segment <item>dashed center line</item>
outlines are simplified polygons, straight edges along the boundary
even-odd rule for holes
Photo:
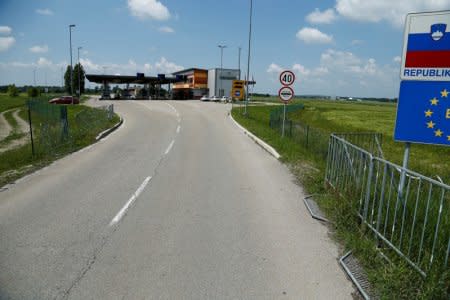
[[[112,226],[118,223],[126,213],[130,207],[135,201],[143,191],[151,179],[153,177],[149,176],[144,181],[130,198],[128,201],[117,214],[111,221],[109,225],[110,226]]]
[[[165,152],[165,155],[167,155],[171,150],[174,144],[175,140],[172,140],[172,141],[168,147]]]
[[[181,129],[181,127],[179,124],[176,131],[177,135],[180,131]]]

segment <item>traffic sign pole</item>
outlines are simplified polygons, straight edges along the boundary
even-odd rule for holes
[[[287,104],[285,102],[284,106],[283,117],[282,132],[282,137],[286,136],[285,135],[285,129],[286,113],[286,108]]]
[[[291,100],[294,96],[294,92],[293,90],[290,86],[294,83],[295,79],[295,74],[291,71],[286,70],[280,73],[279,79],[282,86],[280,89],[278,94],[280,99],[284,104],[283,113],[282,134],[282,139],[285,135],[286,111],[286,107],[287,105]]]

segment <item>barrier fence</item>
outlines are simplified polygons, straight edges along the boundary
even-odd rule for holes
[[[80,110],[72,115],[68,115],[68,107],[63,105],[48,104],[47,101],[37,100],[30,100],[27,102],[29,123],[31,131],[33,155],[56,155],[63,152],[77,149],[82,144],[85,139],[90,138],[98,131],[105,127],[114,115],[113,104],[95,109],[80,106],[75,109]]]
[[[304,105],[299,104],[297,105],[288,105],[286,108],[285,136],[292,139],[298,143],[304,145],[308,149],[312,151],[316,154],[323,157],[325,159],[327,155],[328,143],[328,134],[307,124],[297,121],[290,120],[290,114],[304,109]],[[269,126],[273,129],[279,131],[281,135],[283,119],[283,106],[279,106],[278,108],[274,109],[270,112]]]
[[[445,270],[448,266],[450,247],[450,186],[439,181],[401,167],[382,158],[380,136],[374,135],[368,135],[364,137],[360,134],[348,134],[342,135],[332,134],[330,138],[325,181],[346,199],[352,201],[352,205],[362,222],[362,226],[369,229],[382,251],[393,251],[425,277],[432,267]],[[403,175],[406,183],[402,189],[399,185]],[[349,141],[359,140],[362,144],[358,146]]]
[[[440,271],[448,270],[450,249],[450,186],[442,182],[439,178],[433,179],[395,164],[385,159],[382,149],[382,135],[375,133],[361,133],[329,134],[300,122],[290,120],[287,113],[286,130],[285,136],[302,144],[316,154],[327,159],[325,182],[342,196],[342,201],[350,201],[352,208],[361,221],[362,227],[368,229],[380,250],[386,254],[398,255],[423,276],[427,276],[432,269]],[[272,110],[270,117],[270,127],[281,132],[282,116],[282,107]],[[296,112],[304,107],[292,107],[288,112]],[[400,183],[404,177],[404,186],[400,188]]]

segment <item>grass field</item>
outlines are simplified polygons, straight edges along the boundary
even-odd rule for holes
[[[42,167],[61,157],[78,150],[94,142],[96,135],[106,129],[111,127],[119,121],[119,117],[116,115],[110,120],[102,119],[103,111],[82,105],[68,105],[68,121],[72,139],[70,144],[65,144],[56,148],[52,151],[38,152],[33,156],[30,142],[15,149],[0,153],[0,187],[24,175]],[[12,98],[6,95],[0,95],[0,109],[7,110],[19,107],[24,107],[19,114],[25,121],[28,115],[25,107],[25,103],[28,98],[24,95]],[[76,121],[76,116],[81,114],[94,117],[94,119],[84,124]],[[9,143],[13,139],[22,138],[23,134],[13,133],[0,143]],[[55,95],[48,95],[44,98],[44,102],[53,96]],[[39,136],[35,136],[35,141],[39,141]],[[11,119],[7,112],[6,119]],[[44,120],[36,120],[38,123]]]
[[[392,256],[393,264],[387,264],[378,254],[374,246],[374,242],[363,233],[354,209],[350,201],[343,201],[324,187],[325,153],[326,153],[327,138],[331,132],[383,132],[383,148],[386,158],[397,163],[401,163],[404,144],[394,142],[392,138],[395,119],[396,106],[392,104],[364,102],[345,102],[310,100],[300,100],[294,102],[304,104],[306,109],[290,114],[289,118],[311,126],[317,136],[324,141],[318,143],[320,147],[325,149],[307,148],[293,138],[281,138],[278,130],[274,130],[269,127],[269,113],[275,108],[269,106],[249,107],[248,116],[244,118],[241,107],[235,107],[232,112],[234,118],[246,128],[273,146],[282,155],[282,159],[290,168],[299,181],[310,194],[316,194],[315,198],[333,222],[332,230],[336,239],[340,241],[346,249],[351,249],[363,264],[371,281],[375,286],[383,299],[448,299],[450,292],[450,271],[444,274],[440,271],[430,273],[428,278],[423,278],[396,255]],[[438,175],[448,182],[449,177],[448,164],[443,158],[449,157],[450,152],[448,148],[435,146],[413,145],[410,165],[412,169],[429,175]]]
[[[375,132],[383,134],[382,148],[386,158],[391,161],[400,165],[402,164],[404,149],[404,143],[394,141],[393,138],[396,113],[396,104],[372,102],[351,102],[319,100],[298,100],[293,103],[301,103],[305,105],[305,109],[296,113],[289,115],[290,120],[300,121],[320,130],[327,134],[333,133],[352,132]],[[413,144],[411,148],[409,165],[410,169],[431,177],[440,176],[444,182],[450,183],[450,163],[446,158],[450,157],[450,148],[443,146],[433,146],[429,145]],[[259,108],[253,111],[256,119],[269,123],[269,113],[273,108],[269,106]]]
[[[1,94],[0,92],[0,113],[7,110],[19,107],[24,107],[26,102],[27,99],[28,101],[28,96],[25,94],[20,94],[19,96],[15,97],[11,97],[6,94]]]

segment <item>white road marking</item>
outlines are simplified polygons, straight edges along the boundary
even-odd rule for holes
[[[121,219],[125,214],[130,207],[139,196],[145,188],[147,184],[148,184],[152,177],[148,176],[136,191],[130,198],[128,201],[117,214],[111,221],[109,225],[110,226],[112,226],[119,222]]]
[[[177,135],[180,131],[181,129],[181,127],[179,124],[176,131]]]
[[[171,150],[174,144],[175,140],[172,140],[172,141],[168,147],[165,152],[165,155],[167,155]]]

